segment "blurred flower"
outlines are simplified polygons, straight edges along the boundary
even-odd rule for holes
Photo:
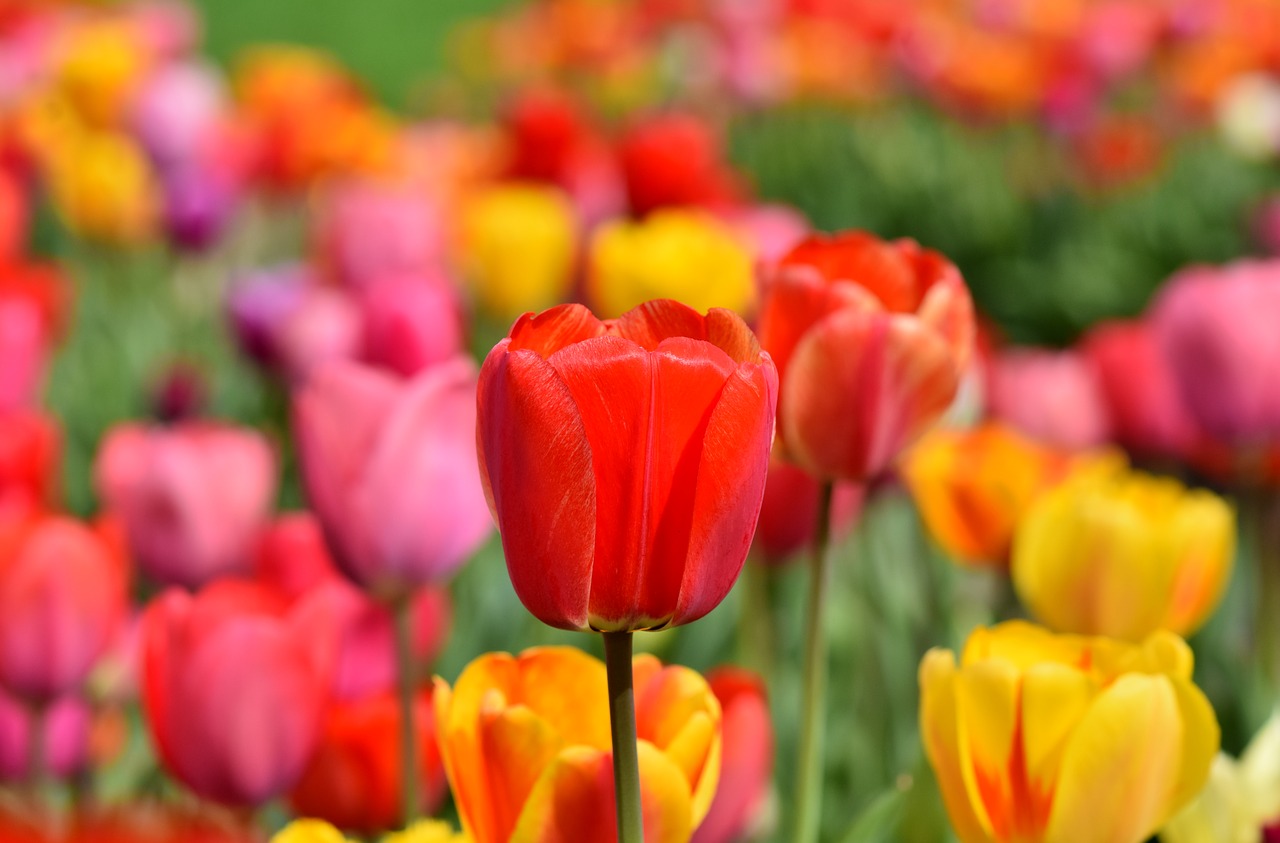
[[[88,761],[88,752],[91,712],[84,701],[72,695],[62,697],[52,702],[36,721],[29,707],[0,691],[0,781],[20,782],[29,779],[30,749],[34,727],[43,730],[39,738],[44,754],[44,772],[60,779],[68,778],[82,770]]]
[[[153,175],[141,149],[127,135],[102,132],[83,134],[52,157],[48,177],[50,194],[55,208],[65,224],[77,235],[115,245],[135,245],[149,238],[155,231],[158,213],[158,194]]]
[[[326,820],[341,828],[366,833],[398,826],[403,816],[400,742],[401,716],[396,693],[391,691],[330,707],[317,749],[288,799],[296,814]],[[446,780],[437,740],[431,687],[418,691],[414,701],[420,771],[421,802],[428,814],[436,811],[444,795]]]
[[[888,468],[899,452],[941,416],[953,400],[970,354],[974,331],[972,304],[958,270],[942,256],[907,240],[884,242],[864,232],[851,231],[832,236],[815,236],[801,243],[780,262],[764,291],[759,320],[760,341],[777,363],[781,386],[778,407],[778,434],[783,455],[817,476],[855,480],[870,479]]]
[[[1074,151],[1087,179],[1098,187],[1109,188],[1128,186],[1152,174],[1160,163],[1163,148],[1158,128],[1148,118],[1135,116],[1115,116],[1098,120],[1082,132],[1075,140]]]
[[[1219,745],[1219,730],[1212,707],[1191,680],[1193,655],[1183,640],[1161,631],[1137,646],[1105,639],[1054,635],[1033,625],[1015,621],[971,633],[958,665],[951,650],[933,649],[920,665],[920,727],[927,756],[939,782],[953,829],[964,843],[1007,843],[1011,841],[1100,841],[1138,843],[1145,840],[1202,788]]]
[[[1203,429],[1212,435],[1236,446],[1260,445],[1280,440],[1280,333],[1275,328],[1274,314],[1280,312],[1280,261],[1241,261],[1219,267],[1193,267],[1176,274],[1157,295],[1150,316],[1158,341],[1169,362],[1185,405]]]
[[[200,252],[209,248],[218,242],[236,210],[238,200],[237,189],[231,185],[225,177],[205,167],[186,166],[176,169],[167,175],[163,184],[164,214],[165,231],[177,247]]]
[[[59,486],[60,440],[59,427],[51,417],[31,411],[0,412],[0,520],[5,517],[2,513],[41,509],[55,502]]]
[[[69,287],[60,270],[52,264],[26,263],[0,264],[0,410],[29,408],[37,405],[46,367],[70,304]]]
[[[493,527],[484,502],[474,446],[476,372],[473,364],[463,357],[427,369],[408,381],[352,363],[334,363],[321,368],[294,397],[294,428],[307,496],[323,526],[336,562],[352,580],[382,600],[403,596],[417,587],[447,580],[489,537]]]
[[[648,118],[631,127],[619,142],[619,155],[631,210],[638,217],[662,207],[694,206],[712,208],[734,204],[742,192],[736,176],[722,156],[720,139],[705,120],[687,114],[669,113]]]
[[[656,300],[603,323],[580,305],[566,305],[522,317],[488,355],[481,372],[477,437],[483,482],[500,530],[513,587],[525,606],[544,623],[567,629],[616,631],[659,628],[692,622],[713,609],[733,586],[750,545],[764,488],[777,390],[774,366],[741,319],[727,310],[713,309],[705,317],[677,302]]]
[[[998,353],[992,364],[989,388],[989,402],[992,415],[1043,444],[1073,451],[1084,450],[1105,444],[1111,436],[1110,421],[1102,388],[1093,369],[1083,355],[1074,350],[1058,351],[1029,348],[1016,348]]]
[[[147,70],[152,58],[134,29],[121,21],[104,16],[97,20],[86,22],[70,28],[59,50],[60,58],[57,69],[57,82],[82,117],[99,128],[112,128],[121,126],[129,102]]]
[[[1217,103],[1217,120],[1220,133],[1230,148],[1245,158],[1264,160],[1280,155],[1280,82],[1273,76],[1259,73],[1239,76],[1224,91]]]
[[[293,821],[287,826],[272,837],[270,843],[348,843],[347,838],[337,829],[322,820],[306,819],[299,819]]]
[[[317,233],[320,258],[344,284],[357,288],[389,276],[419,275],[437,272],[446,252],[441,212],[426,197],[399,186],[366,180],[344,182],[331,188],[318,210]]]
[[[1091,367],[1106,404],[1113,438],[1133,454],[1166,457],[1187,455],[1199,435],[1195,424],[1184,405],[1168,361],[1149,323],[1136,320],[1126,322],[1114,321],[1097,324],[1084,338],[1080,347]]]
[[[79,522],[64,516],[36,516],[28,518],[13,517],[0,521],[0,655],[0,686],[33,705],[46,705],[77,688],[112,641],[124,617],[127,603],[126,563],[102,534]]]
[[[470,843],[470,838],[464,833],[457,832],[445,822],[437,820],[424,820],[416,822],[405,830],[387,835],[382,839],[381,843]]]
[[[725,222],[747,243],[751,245],[756,265],[772,265],[781,259],[811,233],[811,228],[806,218],[798,211],[788,206],[775,204],[759,204],[735,209],[721,215]]]
[[[1274,832],[1266,830],[1280,821],[1280,715],[1274,713],[1237,761],[1220,752],[1214,760],[1209,779],[1202,791],[1160,831],[1160,841],[1165,843],[1272,843]]]
[[[750,250],[726,225],[703,213],[671,210],[656,212],[640,222],[619,221],[602,225],[595,233],[590,248],[588,285],[595,308],[607,317],[615,316],[654,298],[671,298],[703,312],[714,306],[746,313],[753,297],[754,278]]]
[[[562,191],[552,187],[530,184],[512,183],[484,189],[472,195],[461,210],[460,262],[465,276],[483,308],[502,318],[511,318],[523,312],[541,309],[561,301],[567,295],[572,279],[576,235],[573,209]]]
[[[116,426],[105,436],[94,467],[95,485],[107,508],[122,518],[131,547],[143,572],[158,583],[194,589],[218,577],[250,571],[252,543],[267,519],[275,497],[277,465],[270,444],[258,430],[202,421],[183,421],[168,427],[127,424]]]
[[[176,62],[159,68],[146,77],[131,106],[130,124],[139,141],[161,168],[165,169],[191,162],[214,133],[229,107],[228,97],[221,75],[211,65],[195,62]]]
[[[25,251],[29,228],[29,202],[25,187],[13,168],[0,167],[0,266],[12,263]]]
[[[330,610],[330,595],[323,589],[289,607],[276,595],[252,583],[223,578],[193,596],[173,588],[152,602],[143,620],[143,699],[152,738],[165,768],[192,791],[205,798],[232,805],[259,805],[290,790],[301,776],[319,738],[327,703],[335,652],[335,628]]]
[[[332,695],[339,701],[357,700],[395,688],[397,673],[395,661],[393,617],[388,607],[361,592],[342,577],[330,558],[319,523],[311,513],[300,512],[283,515],[261,533],[255,556],[255,578],[292,604],[320,588],[337,589],[333,604],[340,630]],[[411,617],[413,654],[416,664],[430,665],[441,652],[450,632],[451,606],[447,589],[427,587],[417,590],[412,599]]]
[[[428,275],[388,277],[367,286],[361,298],[363,321],[362,358],[367,362],[385,367],[403,376],[411,377],[426,368],[449,360],[465,352],[465,330],[460,302],[456,293],[445,278]]]
[[[766,564],[782,564],[813,543],[821,491],[821,482],[809,473],[775,456],[771,455],[761,510],[753,541],[753,548],[757,549]],[[835,543],[852,529],[860,516],[867,489],[860,484],[839,483],[834,490],[830,517]]]
[[[1176,481],[1126,470],[1121,464],[1097,462],[1080,466],[1065,482],[1033,502],[1018,526],[1013,548],[1012,575],[1019,596],[1038,619],[1057,631],[1139,640],[1162,628],[1185,636],[1198,629],[1215,609],[1229,582],[1235,546],[1235,513],[1225,501],[1208,491],[1189,491]]]
[[[1034,500],[1066,475],[1069,457],[1025,438],[998,422],[990,422],[969,430],[940,429],[930,433],[904,458],[902,470],[930,536],[953,558],[967,565],[1007,568],[1015,529]]]
[[[1280,258],[1280,193],[1274,193],[1262,201],[1254,213],[1252,220],[1252,227],[1255,241],[1261,248],[1264,253],[1273,257]]]
[[[708,673],[707,680],[721,706],[723,714],[723,764],[718,786],[707,816],[694,833],[691,843],[729,843],[749,839],[749,832],[756,824],[767,799],[772,779],[774,750],[773,729],[765,685],[759,676],[740,668],[722,667]]]
[[[531,648],[517,657],[498,652],[481,656],[466,667],[452,689],[441,678],[436,680],[435,701],[441,751],[464,829],[475,843],[516,841],[609,839],[615,826],[611,747],[605,668],[602,662],[572,647]],[[721,707],[703,678],[685,667],[663,667],[654,657],[642,654],[633,661],[640,778],[649,840],[686,840],[709,811],[719,776],[721,745]]]

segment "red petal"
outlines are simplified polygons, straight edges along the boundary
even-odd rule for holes
[[[510,351],[529,349],[544,358],[567,346],[602,334],[607,328],[585,306],[578,304],[566,304],[551,308],[538,314],[525,314],[517,320],[510,332]]]

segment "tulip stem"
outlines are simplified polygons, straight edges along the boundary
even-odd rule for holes
[[[418,817],[419,769],[414,703],[416,679],[416,674],[413,656],[412,596],[404,596],[393,605],[401,719],[402,804],[405,828],[409,828]]]
[[[793,843],[812,843],[818,839],[820,825],[823,784],[823,737],[825,729],[825,714],[828,652],[825,632],[826,598],[830,576],[829,556],[830,518],[833,484],[829,482],[823,484],[819,501],[817,524],[812,553],[807,609],[804,666],[805,673],[802,710],[803,719],[796,772],[798,779]]]
[[[610,710],[612,749],[617,816],[618,843],[644,843],[643,820],[638,762],[632,658],[633,642],[631,632],[603,632]]]

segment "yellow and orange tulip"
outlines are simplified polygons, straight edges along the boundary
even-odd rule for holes
[[[532,843],[566,840],[608,840],[614,833],[614,801],[606,671],[601,661],[568,646],[529,649],[518,656],[495,652],[476,659],[463,672],[453,688],[437,678],[435,694],[441,750],[464,829],[475,843]],[[651,655],[639,655],[633,662],[641,786],[646,838],[649,843],[684,843],[707,813],[718,783],[721,748],[721,707],[704,679],[693,671],[677,666],[664,667]]]
[[[77,235],[113,245],[132,245],[146,240],[157,231],[159,208],[158,186],[142,149],[127,135],[111,132],[88,132],[72,139],[48,164],[49,187],[55,209],[68,227]]]
[[[1202,789],[1219,746],[1219,728],[1211,705],[1191,680],[1193,656],[1185,643],[1171,632],[1156,633],[1139,646],[1108,639],[1057,635],[1025,622],[1015,621],[973,631],[958,662],[950,650],[935,649],[926,654],[920,668],[921,699],[920,726],[926,753],[935,772],[953,828],[964,843],[1141,843]]]
[[[675,209],[658,211],[638,222],[619,221],[606,224],[596,234],[590,247],[589,291],[597,313],[614,318],[642,303],[659,298],[675,299],[703,312],[718,306],[744,314],[752,303],[754,280],[751,249],[725,224],[702,212]]]
[[[1082,467],[1031,506],[1016,532],[1012,557],[1012,575],[1019,598],[1042,623],[1060,632],[1112,636],[1136,642],[1160,628],[1186,636],[1199,628],[1217,606],[1230,579],[1236,530],[1234,512],[1227,502],[1209,491],[1189,490],[1176,480],[1148,475],[1115,464]]]
[[[1000,422],[989,422],[971,430],[940,429],[927,435],[908,455],[903,464],[903,472],[929,534],[952,557],[966,565],[1007,568],[1015,527],[1032,501],[1066,474],[1071,459],[1065,454],[1036,443]]]
[[[352,843],[339,830],[326,822],[310,819],[300,819],[292,822],[271,838],[271,843]],[[457,832],[445,822],[434,820],[424,820],[416,823],[403,831],[386,835],[381,839],[381,843],[470,843],[465,834]]]

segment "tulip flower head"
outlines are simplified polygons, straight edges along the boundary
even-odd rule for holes
[[[936,774],[953,828],[964,843],[1142,843],[1202,788],[1219,745],[1219,728],[1211,705],[1191,680],[1193,654],[1184,642],[1174,634],[1160,631],[1138,646],[1107,639],[1056,635],[1027,623],[1015,621],[973,631],[958,662],[951,650],[932,649],[922,661],[920,727],[927,756]]]
[[[435,696],[441,749],[463,826],[474,843],[530,843],[534,841],[611,839],[615,824],[605,664],[572,647],[533,648],[516,657],[503,653],[486,654],[469,664],[452,688],[437,678]],[[688,668],[664,667],[652,656],[638,655],[633,664],[641,787],[647,841],[686,841],[710,809],[720,771],[721,707],[705,681]]]
[[[694,833],[693,843],[728,843],[748,839],[749,831],[757,822],[768,797],[773,769],[774,735],[765,685],[759,677],[749,671],[732,667],[714,669],[706,678],[723,710],[724,762],[716,794],[706,817]]]
[[[777,381],[773,364],[739,316],[716,308],[704,316],[674,301],[658,300],[630,311],[617,320],[601,321],[579,304],[523,316],[487,357],[479,379],[477,436],[484,487],[500,531],[513,586],[526,607],[544,623],[567,629],[619,632],[679,625],[703,617],[724,598],[741,570],[760,511],[773,428]]]
[[[908,240],[885,242],[863,232],[851,231],[830,237],[816,236],[801,243],[780,262],[763,295],[759,327],[761,343],[777,363],[781,385],[777,426],[783,455],[815,475],[829,479],[865,480],[875,477],[948,408],[955,395],[970,354],[974,331],[972,304],[958,270],[943,257]]]
[[[1226,501],[1209,491],[1189,490],[1176,481],[1124,469],[1121,463],[1106,461],[1079,466],[1067,480],[1032,504],[1016,530],[1012,556],[1012,577],[1019,596],[1041,622],[1058,631],[1092,635],[1105,635],[1136,641],[1162,628],[1185,636],[1201,627],[1218,604],[1230,579],[1236,531],[1234,511]]]

